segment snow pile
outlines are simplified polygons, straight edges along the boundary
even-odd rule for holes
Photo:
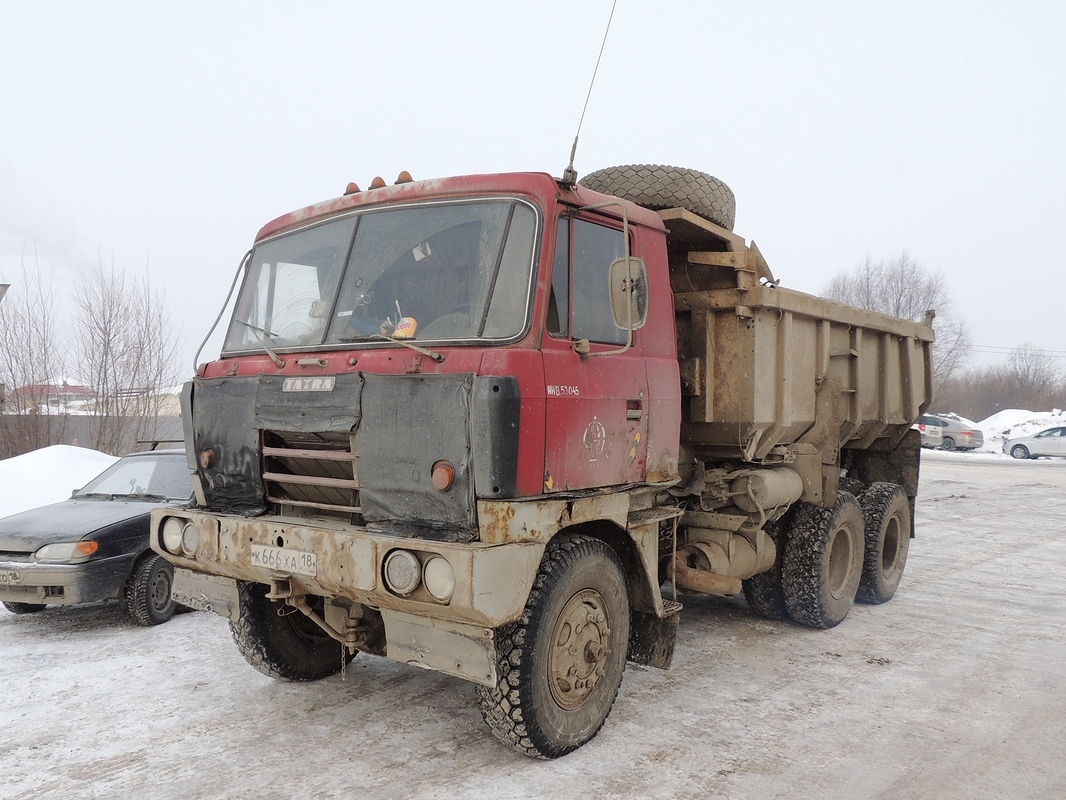
[[[976,424],[984,433],[984,446],[978,451],[1001,453],[1003,442],[1008,439],[1033,434],[1052,426],[1066,423],[1066,416],[1061,409],[1055,409],[1049,412],[1035,412],[1018,409],[1005,409]]]
[[[73,490],[82,487],[116,461],[117,457],[86,448],[63,445],[55,445],[0,461],[0,517],[67,499]]]

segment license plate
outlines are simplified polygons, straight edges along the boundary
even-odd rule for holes
[[[317,557],[315,553],[261,545],[251,544],[251,565],[284,573],[305,575],[313,577],[317,575]]]
[[[0,586],[22,586],[21,574],[20,572],[13,570],[0,570]]]

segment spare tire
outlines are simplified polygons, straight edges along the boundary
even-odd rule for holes
[[[690,169],[657,165],[625,165],[605,168],[588,174],[579,181],[581,185],[594,191],[619,197],[653,210],[680,207],[707,219],[732,232],[735,219],[735,196],[726,184],[709,174]]]

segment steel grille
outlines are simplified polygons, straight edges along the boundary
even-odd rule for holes
[[[359,505],[359,484],[349,435],[343,433],[323,432],[290,432],[262,431],[262,475],[268,501],[276,505],[315,510],[342,516],[349,521],[361,512]]]

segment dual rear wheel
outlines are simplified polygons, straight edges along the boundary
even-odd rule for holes
[[[772,569],[743,582],[745,597],[753,611],[763,617],[777,619],[789,618],[806,626],[825,629],[839,624],[847,615],[855,600],[874,604],[887,602],[895,593],[905,568],[911,533],[911,521],[909,501],[902,486],[879,481],[869,486],[858,499],[846,492],[840,492],[837,503],[831,510],[803,503],[798,505],[788,525],[768,527],[767,531],[778,547],[778,557]]]

